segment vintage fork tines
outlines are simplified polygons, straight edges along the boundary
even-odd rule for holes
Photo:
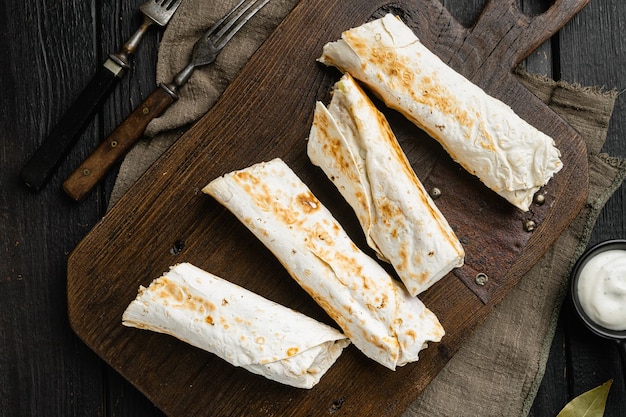
[[[228,42],[250,18],[269,2],[269,0],[259,1],[250,1],[242,0],[224,16],[208,29],[203,36],[205,38],[210,38],[216,49],[222,49]],[[245,13],[246,15],[242,18]]]
[[[268,0],[241,0],[217,22],[216,22],[198,39],[194,45],[190,61],[185,68],[175,75],[170,83],[163,85],[164,88],[169,89],[175,96],[178,91],[188,80],[197,67],[207,65],[213,62],[221,51],[237,32],[261,9],[270,1]]]
[[[182,0],[148,0],[139,6],[139,10],[146,16],[153,20],[157,24],[164,27],[169,21],[180,4]]]
[[[148,0],[139,6],[139,9],[144,16],[144,20],[142,24],[138,29],[115,54],[109,57],[127,69],[129,66],[129,58],[135,51],[148,28],[154,24],[161,26],[166,26],[182,2],[182,0]]]

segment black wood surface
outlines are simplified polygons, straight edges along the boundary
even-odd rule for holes
[[[0,103],[1,159],[0,186],[0,416],[161,416],[159,411],[80,342],[70,329],[67,319],[65,285],[67,255],[103,215],[115,176],[113,171],[95,193],[79,205],[67,198],[61,190],[60,183],[87,154],[155,88],[154,79],[159,32],[154,30],[144,39],[134,60],[135,65],[116,88],[112,96],[47,186],[35,194],[18,182],[19,171],[109,53],[114,52],[141,22],[135,10],[141,0],[95,0],[83,1],[57,0],[8,0],[0,4],[0,49],[3,55],[0,82],[3,94]],[[626,22],[626,4],[621,0],[592,0],[590,4],[553,39],[540,47],[524,64],[529,71],[585,85],[597,85],[622,91],[625,87],[626,42],[622,40]],[[555,416],[569,399],[612,378],[614,382],[607,406],[606,417],[626,416],[626,391],[617,350],[613,343],[590,335],[577,321],[566,304],[562,312],[544,378],[531,412],[532,417]],[[606,239],[626,237],[626,216],[624,209],[626,187],[622,186],[606,205],[594,230],[591,244]],[[604,151],[626,158],[626,99],[619,95]],[[445,4],[463,25],[471,25],[486,1],[446,0]],[[529,14],[543,10],[551,3],[544,0],[523,0],[521,5]]]

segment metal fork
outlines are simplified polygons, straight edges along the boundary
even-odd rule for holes
[[[224,47],[249,19],[268,3],[270,0],[256,0],[250,1],[242,0],[223,17],[207,30],[199,40],[194,45],[191,59],[187,66],[176,75],[171,82],[163,86],[169,90],[171,95],[176,96],[181,87],[186,83],[197,67],[207,65],[215,61],[218,55]]]
[[[138,7],[144,17],[142,24],[117,52],[110,55],[62,118],[53,129],[36,152],[24,167],[20,175],[23,182],[30,188],[38,191],[48,180],[83,132],[124,74],[130,67],[130,58],[134,53],[147,30],[153,25],[165,26],[169,21],[183,0],[148,0]]]
[[[143,22],[136,32],[131,36],[117,53],[110,57],[124,68],[129,68],[129,64],[128,59],[135,51],[144,35],[150,26],[156,24],[162,27],[166,26],[169,21],[183,0],[148,0],[140,5],[139,9],[144,16]]]
[[[240,0],[227,14],[208,29],[194,45],[189,63],[168,83],[159,85],[144,102],[139,105],[94,151],[63,183],[63,189],[74,200],[81,201],[115,163],[130,150],[133,145],[138,141],[150,121],[159,116],[178,98],[178,92],[187,82],[196,68],[213,63],[221,51],[237,32],[262,8],[271,0]]]

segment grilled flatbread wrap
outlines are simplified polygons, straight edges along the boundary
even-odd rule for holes
[[[427,289],[453,269],[463,265],[464,251],[454,232],[417,177],[386,120],[349,74],[345,74],[333,89],[331,103],[327,109],[321,102],[317,103],[307,149],[310,160],[322,169],[355,211],[365,234],[369,245],[375,250],[380,258],[391,263],[411,295],[415,296]]]
[[[189,344],[217,355],[231,364],[278,382],[300,388],[312,388],[332,365],[349,343],[348,339],[337,330],[300,313],[273,302],[243,288],[218,277],[188,263],[181,263],[171,268],[169,272],[152,282],[148,288],[141,287],[137,297],[127,308],[122,317],[124,325],[171,335]]]
[[[445,332],[434,314],[417,298],[411,297],[402,284],[395,280],[373,259],[360,250],[352,241],[341,226],[301,180],[281,159],[276,159],[219,177],[202,189],[223,204],[269,248],[303,289],[318,303],[341,328],[355,346],[370,358],[391,369],[418,360],[418,354],[429,341],[439,342]]]
[[[319,62],[334,66],[363,82],[390,107],[397,110],[439,142],[452,158],[491,189],[522,210],[527,211],[535,194],[562,166],[559,150],[554,146],[554,140],[519,117],[509,106],[493,97],[452,69],[426,48],[411,30],[398,17],[388,15],[344,32],[340,40],[326,44]]]

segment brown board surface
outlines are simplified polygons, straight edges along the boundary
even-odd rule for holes
[[[255,54],[212,109],[161,157],[72,252],[68,266],[68,305],[70,321],[75,332],[91,348],[171,417],[195,415],[224,416],[228,415],[265,416],[376,415],[397,416],[414,400],[500,300],[504,297],[578,213],[585,202],[588,183],[587,156],[582,138],[517,81],[511,69],[587,4],[585,0],[558,0],[546,13],[531,18],[518,11],[515,0],[489,2],[473,29],[461,27],[437,0],[382,2],[313,0],[300,3]],[[442,342],[423,350],[420,361],[392,372],[363,356],[351,345],[315,388],[307,391],[284,386],[233,367],[213,355],[167,336],[121,326],[121,315],[141,285],[146,285],[177,262],[189,262],[260,294],[332,325],[327,316],[295,282],[267,249],[226,210],[199,190],[218,175],[277,157],[282,157],[332,212],[360,247],[368,252],[356,217],[321,171],[307,161],[306,142],[316,100],[328,103],[331,86],[341,74],[316,62],[324,44],[340,37],[341,32],[387,12],[395,13],[411,26],[421,40],[447,63],[491,94],[512,107],[521,117],[553,137],[562,153],[564,168],[545,188],[546,204],[533,206],[528,214],[515,209],[450,160],[437,143],[393,111],[383,110],[416,172],[426,188],[437,187],[443,191],[437,203],[463,243],[467,254],[465,266],[449,275],[419,297],[437,314],[447,333]],[[490,277],[487,286],[474,285],[474,277],[481,272]],[[530,233],[522,225],[532,219],[538,227]]]

